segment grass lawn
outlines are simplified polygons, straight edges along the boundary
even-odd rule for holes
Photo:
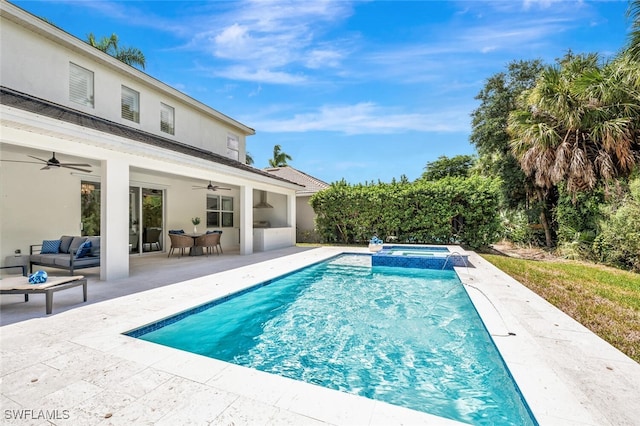
[[[548,260],[541,261],[520,259],[496,255],[482,254],[482,257],[529,288],[566,313],[634,360],[640,363],[640,274],[636,274],[598,265],[560,260],[556,261]]]

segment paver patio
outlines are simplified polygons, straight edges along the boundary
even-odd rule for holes
[[[71,290],[59,293],[52,315],[44,315],[44,302],[34,297],[26,304],[17,296],[3,296],[0,335],[2,354],[1,380],[3,421],[8,424],[189,424],[363,424],[456,424],[446,419],[276,376],[124,336],[125,331],[335,255],[351,248],[325,247],[314,249],[297,247],[247,256],[228,254],[206,258],[156,258],[152,256],[132,259],[130,278],[111,282],[97,281],[97,274],[89,270],[89,301],[85,303]],[[475,254],[470,252],[471,268],[458,268],[458,272],[487,327],[538,421],[543,425],[609,425],[636,424],[640,405],[640,364],[635,362]],[[54,419],[21,420],[16,417],[48,415]]]

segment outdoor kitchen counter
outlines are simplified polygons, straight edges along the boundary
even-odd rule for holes
[[[289,247],[295,245],[295,229],[292,227],[275,227],[273,228],[254,228],[253,233],[253,248],[254,252],[266,251],[279,248]]]

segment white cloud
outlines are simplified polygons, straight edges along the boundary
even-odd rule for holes
[[[303,79],[293,76],[291,69],[317,68],[321,66],[338,67],[345,54],[337,42],[333,43],[322,39],[326,29],[347,18],[351,13],[351,3],[346,1],[254,1],[232,2],[223,14],[218,8],[215,14],[200,16],[194,24],[194,33],[188,45],[192,49],[204,50],[219,59],[228,61],[228,70],[240,68],[244,70],[241,79],[263,82],[273,82],[298,84]],[[227,71],[218,75],[232,77]]]
[[[214,41],[217,46],[221,46],[226,47],[220,55],[225,56],[231,53],[230,57],[233,57],[233,52],[238,50],[243,51],[250,42],[248,34],[248,27],[241,26],[236,23],[226,28],[214,37]]]
[[[261,132],[292,132],[325,131],[337,132],[351,135],[358,134],[379,134],[402,133],[412,131],[445,132],[457,132],[468,131],[468,119],[469,111],[461,109],[443,110],[426,113],[408,113],[389,108],[382,107],[370,102],[364,102],[352,105],[328,105],[320,107],[315,111],[295,114],[289,118],[261,119],[251,118],[252,126]]]
[[[538,6],[543,9],[546,9],[551,7],[554,3],[558,3],[566,0],[524,0],[523,2],[523,6],[525,10],[528,10],[534,6]],[[581,1],[576,2],[580,4],[583,2]]]
[[[233,80],[238,80],[254,82],[277,84],[282,84],[295,85],[304,83],[307,79],[304,75],[298,75],[280,71],[274,71],[264,68],[257,68],[257,69],[241,65],[224,68],[215,68],[208,71],[214,76],[227,78]]]
[[[335,50],[327,49],[316,49],[310,51],[307,55],[306,59],[305,64],[308,68],[315,69],[323,68],[328,67],[337,67],[339,66],[344,55],[340,52]]]

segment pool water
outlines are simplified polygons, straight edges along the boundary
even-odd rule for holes
[[[180,315],[180,321],[167,320],[130,332],[134,337],[279,375],[473,424],[500,425],[536,425],[455,271],[404,268],[370,267],[370,256],[346,255],[290,274],[220,303],[215,302]]]

